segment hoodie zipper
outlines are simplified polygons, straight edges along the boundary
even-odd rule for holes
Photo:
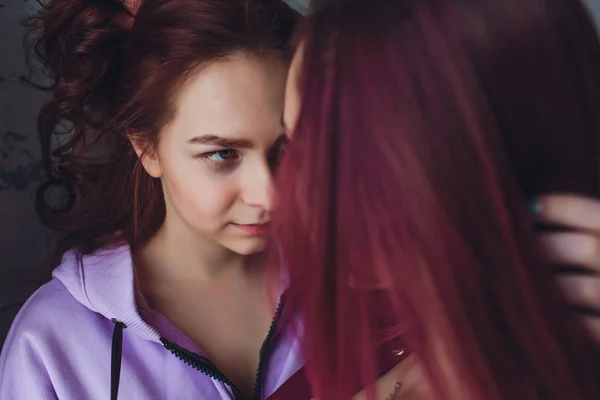
[[[230,381],[222,374],[210,360],[195,353],[189,351],[161,337],[161,341],[166,349],[178,358],[188,365],[208,376],[213,379],[223,383],[231,387],[235,400],[245,400],[243,393]]]
[[[275,334],[278,325],[282,318],[282,313],[284,301],[284,297],[282,296],[277,307],[275,315],[272,321],[266,338],[261,347],[259,354],[259,361],[257,373],[255,381],[254,400],[260,400],[262,392],[263,380],[263,376],[264,362],[268,355],[268,351],[270,348],[270,344]]]
[[[206,375],[210,378],[228,385],[232,390],[235,400],[246,400],[246,398],[238,387],[232,382],[207,358],[185,349],[171,342],[164,338],[160,339],[165,348],[183,362]],[[274,317],[271,323],[267,336],[262,345],[259,354],[259,361],[255,384],[253,400],[259,400],[262,393],[264,363],[266,358],[279,321],[281,317],[284,302],[282,297],[279,303]]]

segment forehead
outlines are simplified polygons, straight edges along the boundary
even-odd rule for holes
[[[284,88],[287,71],[287,66],[284,61],[276,58],[259,58],[239,55],[210,65],[191,76],[183,86],[176,100],[176,115],[172,123],[189,139],[202,134],[212,134],[222,136],[260,133],[279,127],[283,108]]]

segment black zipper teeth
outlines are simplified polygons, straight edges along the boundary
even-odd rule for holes
[[[243,394],[233,382],[229,381],[216,367],[211,361],[206,358],[182,348],[171,342],[161,337],[161,341],[166,349],[183,362],[213,379],[221,382],[231,387],[233,393],[236,400],[244,400],[245,398]]]
[[[260,397],[262,390],[263,371],[264,361],[267,355],[267,351],[269,350],[269,346],[274,335],[279,321],[282,317],[282,313],[284,300],[283,296],[282,296],[277,307],[275,315],[272,321],[266,338],[261,347],[259,354],[259,361],[257,375],[255,381],[254,400],[260,400]]]
[[[236,400],[245,400],[245,396],[234,383],[227,379],[225,375],[219,371],[215,365],[210,360],[195,353],[189,351],[171,342],[164,338],[160,338],[161,341],[165,348],[183,362],[213,379],[221,382],[231,387],[233,393]],[[254,400],[259,400],[262,390],[263,367],[265,358],[279,321],[282,317],[282,313],[284,300],[282,296],[271,324],[266,338],[261,347],[259,354],[259,362],[257,374],[255,381]]]

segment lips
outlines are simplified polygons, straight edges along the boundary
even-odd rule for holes
[[[239,224],[233,223],[232,225],[239,229],[248,235],[253,236],[261,236],[267,234],[269,227],[269,223],[255,224]]]

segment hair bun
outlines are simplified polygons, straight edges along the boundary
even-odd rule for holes
[[[136,16],[139,9],[142,4],[142,0],[116,0],[125,9],[120,13],[114,17],[113,21],[118,25],[124,29],[130,30],[132,27]]]

